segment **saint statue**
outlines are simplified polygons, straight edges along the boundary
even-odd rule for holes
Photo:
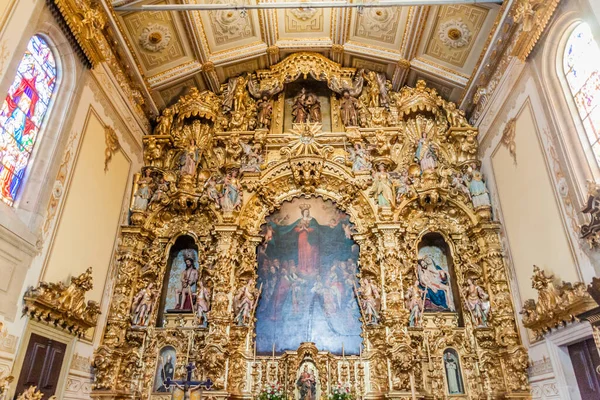
[[[186,148],[180,158],[180,174],[183,176],[194,176],[196,172],[197,163],[198,157],[198,148],[194,139],[192,139],[189,146]]]
[[[457,356],[450,351],[446,351],[444,354],[444,364],[447,378],[448,386],[448,392],[450,395],[455,394],[463,394],[464,392],[462,384],[461,374]]]
[[[252,147],[248,144],[241,143],[244,153],[242,160],[241,172],[260,172],[262,164],[264,160],[262,154],[262,147],[259,143],[255,143]]]
[[[138,179],[137,185],[137,189],[134,194],[134,200],[133,204],[132,209],[138,211],[146,211],[149,202],[151,198],[151,187],[150,187],[153,182],[150,169],[146,169],[143,176]]]
[[[295,123],[317,123],[322,122],[321,106],[317,96],[313,93],[308,93],[304,87],[303,87],[298,95],[294,97],[292,109],[293,121]]]
[[[132,315],[132,325],[137,326],[147,326],[153,310],[156,291],[153,283],[149,283],[147,287],[142,288],[133,299],[131,311]]]
[[[470,201],[471,199],[471,194],[469,189],[466,185],[464,179],[460,174],[454,173],[453,175],[452,173],[451,184],[452,188],[456,190],[458,192],[464,194]]]
[[[452,299],[450,284],[449,275],[442,267],[436,264],[431,256],[427,255],[418,261],[418,278],[420,290],[425,291],[424,300],[425,301],[423,309],[426,311],[454,311],[454,305]]]
[[[379,323],[379,314],[381,306],[380,298],[381,298],[378,288],[370,279],[364,278],[361,281],[360,286],[358,291],[360,295],[361,306],[363,310],[366,319],[365,323],[368,325],[375,325]]]
[[[164,177],[161,177],[159,183],[158,183],[155,191],[152,196],[150,200],[150,204],[156,203],[158,202],[159,203],[168,200],[168,196],[169,186],[167,182],[165,181]]]
[[[469,185],[469,189],[471,196],[473,205],[475,208],[482,207],[487,207],[491,206],[489,194],[485,183],[483,180],[483,176],[478,169],[473,170],[471,179]]]
[[[169,390],[165,385],[165,383],[168,379],[172,380],[174,377],[174,373],[175,369],[172,357],[169,353],[165,361],[163,357],[160,358],[160,375],[162,383],[157,390],[157,392],[168,392]]]
[[[273,107],[271,100],[267,96],[263,96],[262,99],[257,102],[258,116],[258,128],[269,129],[271,124],[272,115]]]
[[[197,317],[201,322],[200,327],[207,327],[208,321],[207,314],[210,309],[211,297],[211,293],[210,288],[207,287],[202,279],[199,278],[197,287],[196,304],[196,313]]]
[[[388,172],[387,172],[385,164],[381,163],[377,165],[378,170],[373,175],[373,182],[372,186],[371,191],[375,196],[376,201],[379,207],[391,207],[395,206],[395,198],[393,192],[392,183]]]
[[[419,162],[422,172],[434,170],[437,166],[436,156],[430,140],[426,138],[426,133],[423,133],[423,137],[419,140],[416,151],[415,156],[416,160]]]
[[[176,310],[185,310],[192,311],[193,309],[194,290],[198,280],[198,272],[194,264],[194,260],[189,255],[184,257],[185,266],[185,270],[182,272],[180,280],[180,287],[176,289],[176,297],[178,301],[175,307]]]
[[[488,319],[490,308],[489,295],[479,286],[475,284],[472,278],[468,278],[465,290],[466,292],[466,301],[472,316],[473,322],[477,327],[488,327]]]
[[[313,372],[309,370],[307,365],[305,365],[296,382],[296,386],[298,389],[300,395],[299,398],[301,400],[316,400],[316,380]]]
[[[235,320],[238,326],[246,326],[251,323],[252,313],[258,297],[254,279],[250,279],[245,285],[240,288],[234,297],[234,308]]]
[[[405,300],[406,308],[410,311],[409,322],[409,327],[420,327],[421,323],[421,317],[423,308],[424,296],[423,298],[424,291],[421,290],[419,286],[419,281],[416,279],[412,287],[409,287],[405,295]]]
[[[343,124],[347,127],[354,126],[358,126],[358,117],[359,101],[355,98],[351,96],[347,90],[345,90],[340,101],[340,111],[341,117]]]
[[[238,169],[232,169],[227,175],[223,183],[223,192],[222,196],[220,200],[223,211],[230,212],[237,210],[241,206],[242,202],[241,184],[240,184],[238,176]]]
[[[352,171],[358,172],[363,171],[371,170],[372,166],[370,160],[370,156],[368,151],[362,144],[357,142],[353,147],[349,149],[350,157],[351,162],[352,160]]]
[[[396,181],[396,202],[399,203],[401,202],[403,198],[409,195],[411,190],[411,181],[407,170],[403,170],[398,177]]]

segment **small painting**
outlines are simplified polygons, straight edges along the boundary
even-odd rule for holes
[[[280,210],[270,216],[263,228],[264,240],[258,249],[258,276],[262,291],[256,314],[257,352],[269,355],[274,345],[278,352],[297,349],[302,342],[314,342],[318,349],[340,354],[344,346],[347,354],[358,354],[361,341],[360,311],[356,297],[358,267],[357,263],[358,247],[352,238],[354,228],[347,215],[337,209],[333,202],[317,198],[299,198],[283,204]]]
[[[169,277],[167,284],[167,291],[165,295],[164,312],[192,312],[193,302],[196,296],[197,286],[197,282],[199,277],[198,264],[198,254],[196,249],[183,249],[178,251],[172,261]]]
[[[426,312],[451,312],[455,311],[455,307],[448,264],[448,258],[446,252],[442,248],[432,245],[426,245],[419,249],[419,256],[417,268],[418,286],[420,290],[423,301],[423,305],[421,309]]]
[[[318,377],[318,371],[313,362],[311,361],[304,361],[300,366],[297,376],[296,383],[295,396],[296,400],[316,400],[320,398],[320,387]]]
[[[153,391],[163,393],[168,392],[172,392],[173,387],[167,389],[165,385],[167,378],[173,380],[176,366],[176,350],[171,346],[166,346],[161,349],[158,358],[154,382]]]

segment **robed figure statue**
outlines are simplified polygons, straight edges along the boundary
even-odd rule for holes
[[[309,370],[307,365],[305,365],[297,380],[296,385],[298,389],[299,393],[299,400],[316,400],[316,380],[313,372]]]

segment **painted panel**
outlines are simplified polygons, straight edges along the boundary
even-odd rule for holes
[[[356,284],[358,247],[351,237],[353,227],[346,214],[339,211],[333,202],[312,197],[312,199],[298,199],[284,203],[279,211],[270,216],[264,227],[265,240],[258,250],[259,280],[262,290],[256,315],[257,351],[261,353],[270,353],[274,344],[276,351],[295,350],[303,342],[314,342],[319,350],[324,350],[340,354],[343,346],[347,354],[358,354],[361,341],[360,313],[354,290]]]

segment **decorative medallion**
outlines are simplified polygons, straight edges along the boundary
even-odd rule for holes
[[[471,38],[471,32],[466,24],[459,18],[446,21],[439,26],[438,35],[443,44],[449,47],[456,49],[464,47],[468,45]]]
[[[317,9],[309,7],[300,7],[295,9],[291,9],[290,12],[293,16],[299,20],[303,21],[307,21],[314,17],[317,12]]]
[[[171,40],[171,33],[168,27],[160,24],[155,23],[151,23],[142,30],[139,37],[139,42],[142,47],[146,50],[150,52],[159,52],[166,48]]]

